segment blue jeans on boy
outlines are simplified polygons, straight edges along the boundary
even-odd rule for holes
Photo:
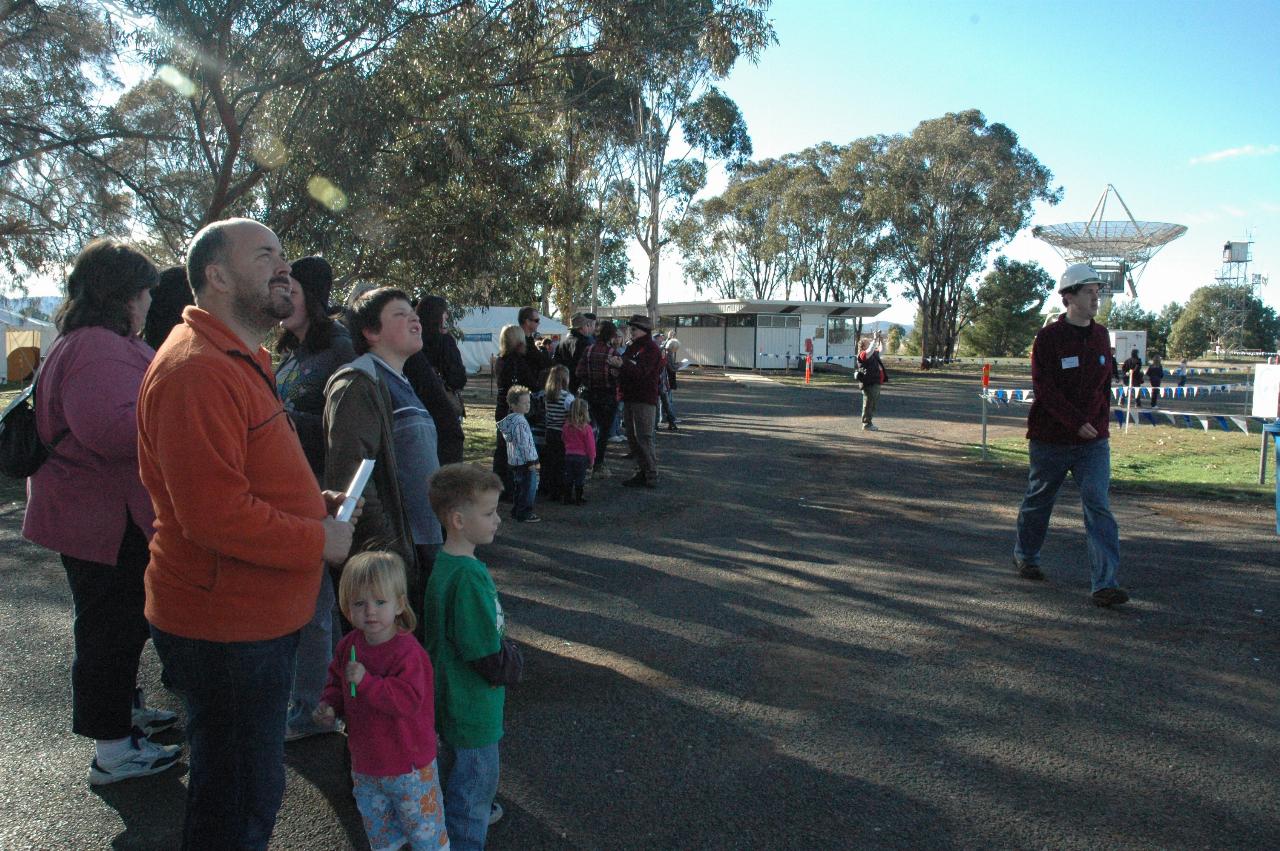
[[[153,643],[186,709],[190,765],[182,848],[266,849],[285,790],[284,735],[298,636],[297,631],[276,639],[248,642],[215,642],[179,637],[151,626]]]
[[[1028,487],[1018,515],[1014,557],[1037,565],[1058,491],[1069,471],[1079,487],[1083,506],[1093,592],[1117,586],[1117,572],[1120,558],[1118,527],[1109,505],[1110,459],[1109,440],[1102,438],[1084,444],[1062,445],[1030,440]]]
[[[533,514],[533,508],[539,482],[539,471],[530,466],[510,467],[514,485],[512,517],[518,521],[524,520]]]
[[[453,748],[441,737],[438,749],[438,762],[444,789],[444,804],[446,825],[451,847],[455,851],[481,851],[485,846],[491,806],[497,792],[499,779],[499,765],[498,742],[474,749]]]

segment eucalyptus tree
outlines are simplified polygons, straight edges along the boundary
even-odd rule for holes
[[[105,108],[97,102],[97,92],[115,83],[113,67],[121,34],[101,9],[69,0],[8,0],[0,5],[0,264],[20,290],[22,277],[64,258],[90,238],[106,231],[123,231],[130,199],[119,190],[95,179],[93,162],[104,142],[118,132],[100,125]]]
[[[1018,142],[1017,136],[1006,125],[988,122],[978,110],[969,110],[922,122],[908,135],[887,139],[867,200],[888,224],[888,258],[905,286],[905,294],[920,307],[920,327],[912,330],[919,335],[923,367],[931,357],[950,357],[954,351],[970,279],[982,268],[991,249],[1010,240],[1030,219],[1034,201],[1057,204],[1062,190],[1050,188],[1052,173]]]
[[[651,0],[618,5],[618,13],[601,17],[601,44],[610,50],[608,58],[616,72],[634,86],[628,143],[634,192],[629,209],[635,236],[648,260],[648,313],[656,319],[661,251],[671,238],[667,220],[680,220],[688,211],[694,197],[706,184],[707,160],[722,160],[734,167],[747,161],[752,150],[746,124],[736,104],[713,84],[727,75],[741,57],[753,62],[776,37],[766,15],[770,0]]]
[[[683,255],[685,275],[699,292],[710,291],[723,298],[772,299],[787,280],[788,270],[784,251],[785,245],[779,226],[781,199],[789,178],[785,165],[774,159],[742,166],[732,175],[724,193],[693,205],[686,219],[671,226],[672,237]]]

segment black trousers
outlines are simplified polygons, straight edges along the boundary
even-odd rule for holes
[[[608,446],[608,437],[617,411],[618,403],[614,390],[588,390],[586,394],[590,415],[597,432],[596,445],[596,454],[594,465],[597,469],[603,467]]]
[[[540,460],[541,469],[540,476],[541,489],[548,499],[558,499],[563,491],[563,474],[564,448],[562,431],[547,429],[546,438]]]
[[[145,596],[143,578],[149,559],[147,538],[130,518],[114,565],[92,562],[65,555],[61,556],[74,603],[74,657],[72,665],[73,733],[95,739],[118,739],[129,735],[132,728],[131,713],[141,652],[150,633],[144,614]]]

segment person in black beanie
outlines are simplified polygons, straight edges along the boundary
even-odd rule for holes
[[[160,274],[159,284],[152,290],[152,300],[146,316],[142,335],[145,342],[154,349],[158,350],[172,329],[182,321],[182,313],[186,306],[194,305],[194,297],[188,282],[185,266],[174,266],[166,269]]]

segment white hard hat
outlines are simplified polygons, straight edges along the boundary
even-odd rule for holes
[[[1086,262],[1069,265],[1060,278],[1058,292],[1063,293],[1067,291],[1086,284],[1096,284],[1101,287],[1105,284],[1096,270]]]

